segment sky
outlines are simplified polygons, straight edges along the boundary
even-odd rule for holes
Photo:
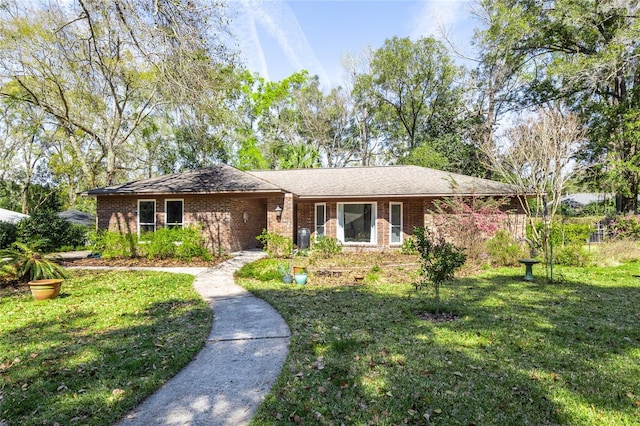
[[[230,29],[246,67],[268,80],[279,81],[298,71],[305,69],[312,75],[318,75],[323,89],[329,89],[344,83],[343,57],[347,54],[360,55],[368,48],[376,49],[382,46],[385,39],[395,36],[416,39],[423,36],[432,36],[442,39],[443,29],[456,48],[461,54],[472,55],[470,40],[477,22],[472,18],[471,9],[473,2],[464,0],[367,0],[227,0],[228,14],[231,20]]]

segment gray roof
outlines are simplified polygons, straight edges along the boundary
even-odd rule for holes
[[[89,213],[76,210],[67,210],[58,213],[58,217],[59,216],[69,222],[72,223],[85,226],[90,226],[95,224],[95,216]]]
[[[464,195],[517,195],[516,187],[503,183],[416,166],[354,167],[350,168],[306,169],[243,172],[230,166],[221,164],[209,168],[162,176],[88,191],[83,194],[90,195],[128,194],[231,193],[260,193],[289,192],[301,198],[341,198],[446,196],[455,194]]]
[[[28,215],[13,211],[0,208],[0,221],[14,224],[25,218],[26,218],[30,217]]]
[[[219,164],[208,168],[190,171],[130,182],[123,184],[85,191],[84,195],[143,194],[177,194],[184,193],[199,194],[222,193],[263,192],[281,192],[280,188],[225,164]]]
[[[505,183],[416,166],[386,166],[384,167],[364,167],[321,169],[302,169],[271,171],[260,171],[248,172],[254,176],[260,178],[302,198],[359,198],[375,196],[386,197],[401,196],[445,196],[454,194],[465,195],[517,195],[516,188]]]
[[[565,203],[572,204],[580,206],[585,206],[588,204],[598,202],[603,202],[610,199],[615,195],[604,193],[578,193],[568,194],[560,198],[560,203]]]

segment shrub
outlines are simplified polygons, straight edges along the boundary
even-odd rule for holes
[[[53,209],[42,209],[36,211],[29,217],[21,220],[16,226],[16,240],[24,243],[28,243],[35,240],[44,241],[40,248],[44,252],[50,252],[64,246],[71,246],[75,247],[85,245],[86,230],[83,226],[72,224],[59,216]]]
[[[97,232],[89,234],[89,238],[92,249],[93,250],[101,253],[102,257],[107,259],[112,258],[121,258],[128,257],[132,258],[137,256],[138,242],[137,235],[130,233],[123,234],[123,233],[107,231],[97,231]]]
[[[486,242],[487,253],[488,253],[491,263],[498,266],[519,266],[518,258],[528,257],[520,244],[513,239],[509,233],[503,230],[498,230],[493,237]]]
[[[572,244],[556,247],[553,248],[553,259],[554,263],[562,265],[581,267],[587,266],[591,260],[591,255],[583,250],[583,244]]]
[[[180,240],[176,229],[168,228],[160,228],[154,232],[146,233],[140,240],[144,239],[144,244],[139,245],[139,249],[142,255],[150,259],[163,259],[175,257],[176,247],[176,243]]]
[[[0,222],[0,249],[6,248],[10,247],[12,243],[16,241],[16,225],[8,222]]]
[[[624,216],[619,216],[610,221],[609,225],[610,233],[614,238],[634,240],[640,240],[640,215],[626,215]]]
[[[317,237],[313,246],[313,250],[321,254],[321,256],[326,258],[339,253],[342,251],[342,247],[336,238],[323,236]]]
[[[442,236],[438,238],[434,238],[428,228],[422,227],[414,228],[415,246],[421,258],[420,276],[424,277],[415,283],[416,289],[426,287],[430,281],[434,285],[435,291],[436,314],[439,314],[440,300],[440,286],[444,283],[453,279],[455,271],[461,267],[466,261],[466,256],[464,249],[456,247],[452,243],[446,242]]]
[[[290,256],[293,250],[293,242],[292,238],[269,232],[265,229],[263,229],[262,234],[255,238],[263,245],[263,249],[272,257],[281,258]]]
[[[239,270],[235,272],[235,277],[246,278],[253,278],[261,281],[280,280],[281,276],[278,270],[279,263],[274,259],[270,258],[262,259],[243,265]]]
[[[409,237],[404,239],[403,242],[401,249],[401,253],[405,255],[414,255],[418,254],[418,253],[415,246],[415,238],[412,236]]]
[[[180,240],[180,244],[177,245],[175,255],[179,260],[190,261],[194,258],[200,258],[207,261],[212,259],[212,255],[207,249],[205,240],[201,233],[199,228],[193,226],[189,226],[182,229],[179,235]]]

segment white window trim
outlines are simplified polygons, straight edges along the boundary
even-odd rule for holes
[[[389,205],[389,245],[401,245],[403,242],[403,202],[390,202]],[[400,225],[399,223],[400,230],[400,242],[392,242],[393,230],[392,212],[392,208],[395,204],[400,206]]]
[[[317,216],[318,207],[322,206],[324,213],[324,223],[321,225],[324,229],[324,234],[323,234],[326,238],[327,232],[326,224],[327,222],[327,212],[326,203],[315,203],[314,206],[314,231],[316,235],[316,239],[318,236],[318,231],[317,233],[318,225],[318,214]]]
[[[157,220],[156,216],[157,210],[157,204],[155,199],[137,199],[137,233],[139,238],[141,234],[141,225],[150,225],[152,224],[154,228],[154,233],[157,228]],[[141,223],[140,218],[140,202],[153,202],[153,219],[154,219],[153,223]]]
[[[179,199],[176,198],[172,199],[165,199],[164,211],[165,215],[164,227],[166,228],[170,225],[178,225],[182,228],[184,228],[184,199]],[[182,222],[178,223],[173,223],[169,224],[168,221],[168,211],[167,206],[168,202],[172,202],[170,201],[180,201],[182,204],[182,210],[181,214]]]
[[[337,235],[337,239],[341,244],[351,246],[373,246],[377,245],[377,202],[369,201],[362,201],[360,202],[343,202],[337,203],[337,214],[338,218]],[[344,205],[355,205],[369,204],[372,206],[371,229],[371,240],[368,242],[345,242],[344,231]]]

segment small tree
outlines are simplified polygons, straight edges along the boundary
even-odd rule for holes
[[[418,252],[421,258],[420,263],[420,280],[415,283],[416,290],[427,286],[429,282],[433,284],[435,289],[436,314],[439,314],[440,302],[440,288],[442,284],[453,279],[455,271],[461,267],[466,261],[466,255],[463,249],[455,246],[451,243],[445,241],[443,236],[434,238],[430,230],[424,227],[416,227],[413,231],[415,248]]]

